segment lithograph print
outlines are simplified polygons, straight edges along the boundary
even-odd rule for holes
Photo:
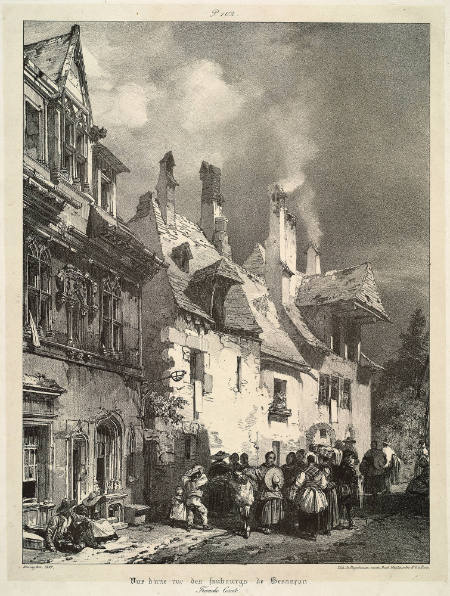
[[[429,489],[430,448],[429,339],[429,84],[430,32],[429,23],[241,22],[240,21],[99,21],[24,20],[23,25],[23,332],[22,563],[30,565],[207,564],[430,564]]]

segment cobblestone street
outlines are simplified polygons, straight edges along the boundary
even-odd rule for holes
[[[85,548],[81,553],[73,555],[43,551],[24,550],[24,564],[52,563],[56,564],[150,564],[173,563],[246,563],[314,563],[427,564],[429,560],[429,548],[428,544],[429,526],[428,517],[404,502],[401,495],[391,495],[379,508],[377,512],[371,514],[362,512],[356,517],[354,529],[334,530],[330,536],[320,535],[315,542],[303,539],[297,536],[277,533],[268,536],[256,531],[246,540],[236,532],[237,520],[234,516],[228,516],[221,525],[212,521],[215,529],[205,532],[195,528],[189,533],[182,528],[176,528],[160,523],[118,530],[119,540],[106,543],[104,549]]]

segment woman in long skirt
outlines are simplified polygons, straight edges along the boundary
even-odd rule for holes
[[[328,502],[324,491],[328,485],[324,471],[319,468],[315,461],[315,456],[312,454],[307,457],[308,468],[299,474],[296,480],[297,493],[295,501],[298,509],[299,524],[299,528],[305,532],[311,540],[316,540],[320,527],[320,514],[328,507]]]

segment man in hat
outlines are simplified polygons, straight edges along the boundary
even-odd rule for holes
[[[356,447],[356,440],[349,436],[344,441],[344,449],[348,451],[352,451],[354,456],[354,461],[355,465],[358,465],[360,461],[359,458]]]
[[[208,524],[208,510],[202,502],[203,491],[202,488],[208,483],[208,479],[204,473],[203,466],[197,465],[186,472],[182,479],[185,491],[186,497],[187,523],[187,532],[191,530],[194,520],[195,512],[199,515],[202,524],[203,530],[210,530],[211,528]]]
[[[360,465],[360,471],[364,477],[364,493],[372,494],[373,505],[377,500],[378,493],[382,493],[385,488],[385,456],[382,450],[378,448],[378,444],[377,441],[371,441],[371,448],[366,452]]]
[[[72,522],[72,510],[74,503],[64,497],[56,511],[56,515],[52,516],[47,525],[45,533],[45,539],[47,548],[54,553],[57,550],[64,552],[79,552],[84,548],[85,544],[76,543],[73,538],[71,530]]]
[[[261,525],[263,533],[268,534],[272,532],[274,526],[276,526],[284,519],[283,498],[281,490],[284,483],[284,478],[282,470],[275,464],[276,456],[273,451],[268,451],[265,456],[265,463],[256,468],[249,468],[243,472],[258,483],[258,503],[256,513]]]

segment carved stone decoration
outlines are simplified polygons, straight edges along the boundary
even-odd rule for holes
[[[90,140],[95,143],[96,143],[101,139],[105,138],[107,134],[107,130],[103,127],[99,128],[98,126],[94,125],[90,128],[89,134]]]
[[[88,291],[85,277],[82,272],[70,264],[66,264],[56,275],[57,292],[56,297],[56,302],[58,307],[66,304],[69,308],[74,306],[75,303],[79,303],[83,311],[84,310],[83,314],[87,314],[88,301]]]

